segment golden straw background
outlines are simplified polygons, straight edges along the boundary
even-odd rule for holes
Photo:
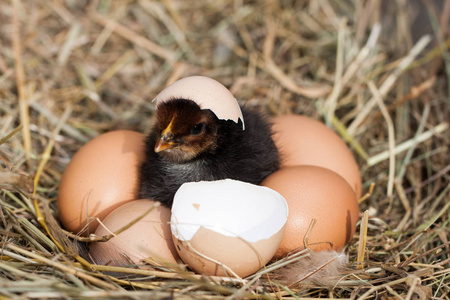
[[[450,299],[450,135],[449,131],[450,101],[450,0],[368,0],[364,1],[300,0],[235,1],[225,0],[134,0],[117,1],[107,0],[1,0],[0,9],[0,299],[102,299],[194,299],[253,298],[276,299]],[[151,101],[158,92],[177,79],[195,74],[213,77],[227,86],[240,102],[273,116],[285,114],[304,114],[330,125],[348,143],[360,166],[365,196],[360,202],[360,219],[355,236],[347,248],[349,263],[337,284],[326,286],[318,284],[288,285],[277,276],[284,265],[293,265],[310,255],[307,249],[282,260],[271,263],[256,274],[242,280],[194,275],[182,267],[168,266],[147,270],[90,265],[83,257],[82,240],[62,230],[57,220],[56,197],[61,175],[74,153],[86,142],[99,134],[116,129],[130,129],[147,134],[152,127],[154,107]]]

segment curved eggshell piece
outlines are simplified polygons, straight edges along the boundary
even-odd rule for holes
[[[246,241],[245,239],[223,235],[215,231],[202,227],[197,232],[190,241],[179,240],[174,234],[173,239],[178,253],[184,262],[191,268],[201,274],[217,276],[233,276],[228,270],[231,270],[240,277],[245,277],[252,274],[260,269],[270,260],[277,249],[283,237],[285,227],[283,226],[280,230],[268,238],[253,242]]]
[[[154,100],[157,106],[166,101],[174,99],[185,99],[194,101],[199,105],[201,109],[209,109],[216,115],[218,119],[228,120],[232,120],[237,123],[241,119],[244,129],[244,119],[239,105],[236,99],[226,87],[217,81],[211,78],[202,76],[191,76],[179,80],[170,85],[157,95]]]
[[[183,261],[192,269],[202,274],[223,276],[227,274],[231,276],[230,270],[239,276],[244,277],[251,274],[264,266],[273,256],[281,242],[288,216],[288,205],[283,197],[277,192],[269,188],[231,179],[224,180],[192,182],[183,184],[176,193],[172,209],[171,228],[177,251]],[[228,272],[223,265],[229,267]]]

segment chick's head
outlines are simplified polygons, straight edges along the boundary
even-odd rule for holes
[[[217,147],[217,134],[219,122],[217,118],[209,109],[203,110],[194,101],[185,99],[173,99],[160,104],[157,108],[157,123],[156,128],[158,137],[154,150],[157,153],[164,159],[174,162],[179,163],[187,162],[194,159],[202,154],[209,153],[214,153]]]

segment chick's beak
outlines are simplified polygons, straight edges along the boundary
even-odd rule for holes
[[[154,150],[156,153],[169,149],[174,148],[177,144],[174,140],[174,134],[172,133],[172,129],[173,119],[172,119],[168,126],[161,132],[161,136],[157,143],[156,144]]]
[[[157,142],[155,146],[154,150],[156,153],[169,149],[173,148],[178,144],[174,141],[173,141],[172,137],[168,135],[162,135],[160,139]]]
[[[169,149],[174,148],[177,144],[174,139],[174,135],[172,132],[172,128],[174,120],[174,116],[166,128],[161,132],[161,136],[160,138],[157,142],[154,149],[155,152],[158,153],[165,150]]]

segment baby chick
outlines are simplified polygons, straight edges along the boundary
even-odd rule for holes
[[[149,198],[160,202],[167,207],[171,207],[175,193],[182,184],[186,182],[219,180],[228,178],[258,184],[269,175],[279,169],[280,162],[277,149],[272,139],[270,124],[259,114],[246,109],[242,109],[242,114],[245,121],[245,130],[241,121],[219,119],[210,109],[203,109],[194,101],[180,98],[176,98],[160,103],[157,107],[157,120],[154,128],[146,139],[145,150],[145,160],[140,167],[140,187],[139,194],[140,198]]]

